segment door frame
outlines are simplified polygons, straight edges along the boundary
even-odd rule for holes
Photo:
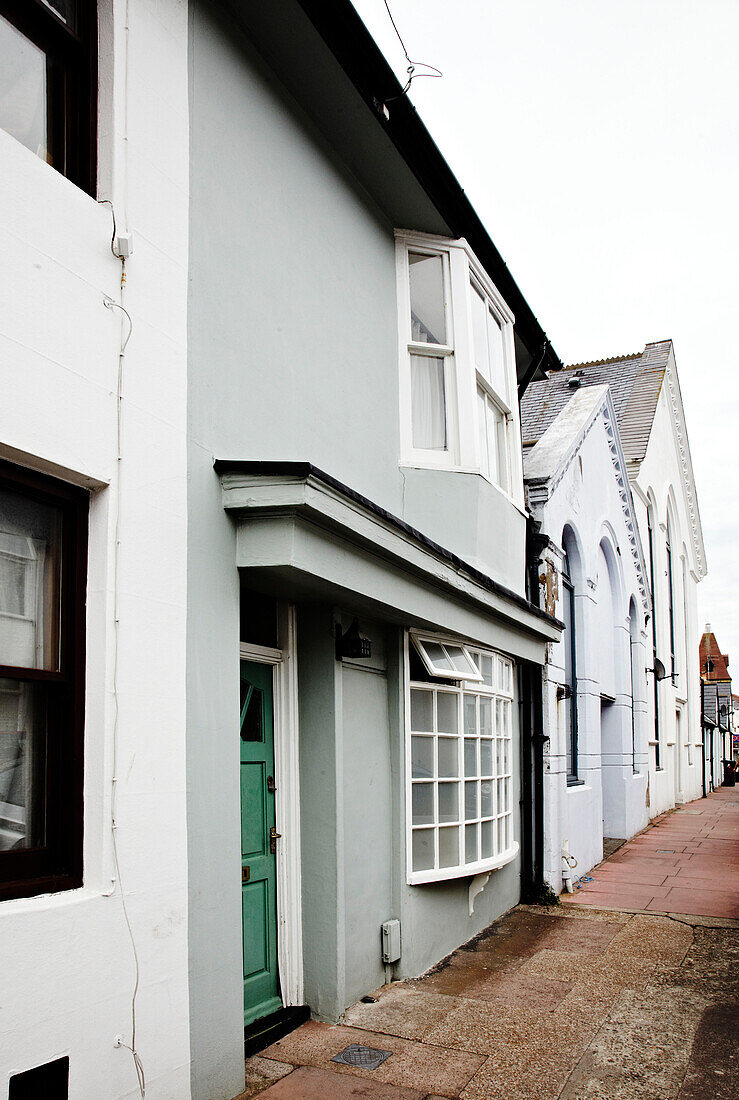
[[[277,649],[240,642],[240,659],[272,666],[273,682],[276,830],[280,835],[276,865],[279,986],[284,1007],[303,1005],[303,952],[302,935],[299,755],[298,692],[296,642],[296,610],[294,605],[278,603],[278,638],[281,646]]]

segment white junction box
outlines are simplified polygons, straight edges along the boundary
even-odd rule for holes
[[[399,960],[401,953],[401,945],[400,922],[398,919],[392,919],[382,923],[382,957],[384,963],[393,963]]]

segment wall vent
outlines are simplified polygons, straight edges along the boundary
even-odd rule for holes
[[[69,1057],[64,1057],[48,1063],[15,1074],[10,1078],[8,1100],[68,1100],[69,1094],[68,1084],[69,1076]]]

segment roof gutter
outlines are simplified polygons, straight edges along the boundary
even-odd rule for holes
[[[374,114],[430,199],[439,211],[455,236],[466,240],[515,315],[517,333],[534,361],[540,356],[537,369],[542,371],[561,370],[563,365],[466,195],[392,70],[356,11],[348,0],[296,0],[368,107]],[[527,370],[527,385],[536,372]]]

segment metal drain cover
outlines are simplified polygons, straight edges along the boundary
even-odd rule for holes
[[[383,1062],[392,1055],[392,1051],[385,1051],[357,1044],[351,1044],[330,1060],[335,1062],[371,1070],[375,1070]]]

